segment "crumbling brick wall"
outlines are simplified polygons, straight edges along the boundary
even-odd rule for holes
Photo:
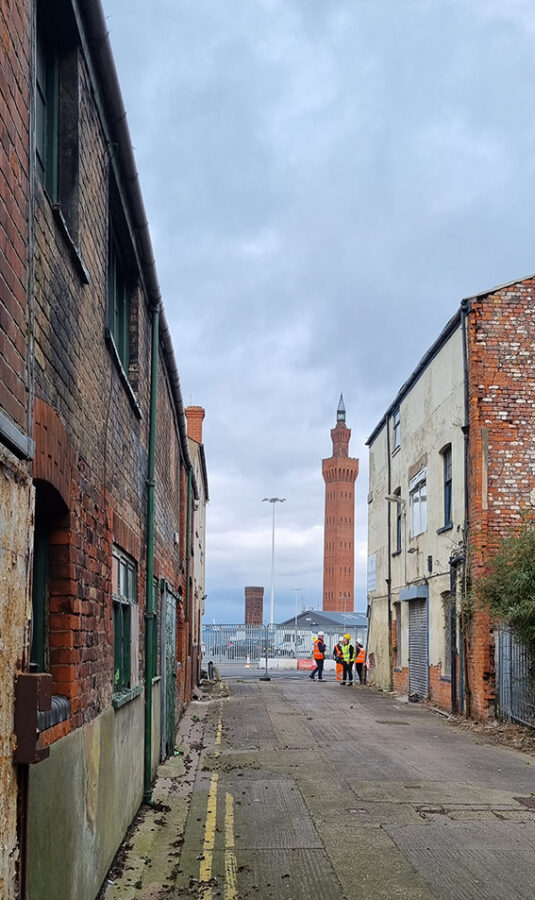
[[[472,584],[476,586],[478,576],[483,573],[502,536],[519,523],[522,508],[532,508],[531,492],[535,487],[535,368],[533,364],[533,349],[535,338],[535,278],[529,278],[472,300],[467,322],[469,400],[469,567]],[[492,625],[486,612],[476,606],[468,632],[466,654],[472,716],[485,719],[493,712],[495,697],[495,680]]]

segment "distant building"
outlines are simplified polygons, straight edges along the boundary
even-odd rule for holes
[[[288,634],[283,636],[283,640],[288,642],[292,640],[292,631],[296,625],[301,640],[308,631],[308,638],[304,642],[307,647],[311,646],[312,636],[321,629],[325,632],[327,644],[330,650],[339,636],[345,633],[349,633],[353,640],[357,640],[366,646],[368,624],[366,615],[362,613],[327,612],[323,610],[304,610],[297,615],[280,623],[279,628],[287,628]]]
[[[359,467],[359,459],[349,458],[348,451],[351,431],[345,424],[345,405],[341,394],[337,412],[337,423],[331,434],[333,446],[333,456],[322,461],[322,473],[326,485],[325,498],[324,551],[323,608],[327,611],[352,612],[354,608],[354,484],[358,475]]]
[[[190,555],[192,561],[191,608],[192,634],[192,664],[190,673],[192,689],[200,678],[201,654],[200,650],[201,622],[205,609],[206,567],[205,562],[206,540],[206,506],[209,499],[207,471],[202,428],[206,410],[200,406],[188,406],[185,410],[189,451],[192,462],[192,471],[197,489],[193,504],[190,540],[191,546]]]
[[[263,605],[264,587],[249,586],[245,588],[245,625],[261,625],[263,621]]]

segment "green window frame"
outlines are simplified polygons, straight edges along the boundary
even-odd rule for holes
[[[112,225],[109,242],[108,267],[108,327],[120,362],[124,372],[128,376],[130,361],[130,293],[123,259]]]
[[[112,557],[112,586],[113,608],[114,648],[114,693],[120,693],[130,689],[132,685],[132,610],[137,604],[137,568],[134,560],[117,547],[114,547]]]

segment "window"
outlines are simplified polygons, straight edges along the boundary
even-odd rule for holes
[[[136,346],[137,308],[134,302],[134,292],[137,270],[131,237],[116,181],[112,175],[110,182],[109,197],[109,232],[107,298],[108,302],[107,325],[107,336],[112,346],[112,352],[120,366],[122,378],[130,392],[137,389],[136,373],[137,369]]]
[[[409,487],[409,492],[411,511],[411,537],[419,535],[427,530],[427,498],[426,475],[426,470],[422,469],[410,482]]]
[[[108,262],[108,321],[110,333],[121,364],[125,374],[128,374],[130,361],[130,311],[129,292],[127,284],[125,268],[119,246],[114,234],[112,232],[110,239]]]
[[[80,107],[78,65],[78,53],[79,39],[71,6],[67,0],[39,0],[37,7],[36,44],[35,139],[36,167],[39,178],[71,238],[77,238],[78,227],[79,165],[79,111]]]
[[[452,454],[451,443],[442,450],[443,464],[444,494],[444,526],[448,526],[452,524]]]
[[[396,515],[395,526],[396,530],[395,539],[395,552],[400,554],[402,547],[402,525],[403,503],[401,500],[401,489],[397,488],[394,492],[394,496],[400,499],[395,503]]]
[[[400,408],[398,406],[393,413],[393,450],[397,449],[400,445],[401,441],[400,412]]]
[[[112,576],[113,612],[114,644],[114,692],[119,693],[131,688],[137,680],[136,662],[137,654],[137,631],[138,619],[137,596],[137,573],[135,561],[118,548],[114,546],[113,553]]]

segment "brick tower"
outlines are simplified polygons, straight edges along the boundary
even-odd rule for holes
[[[333,457],[322,460],[322,474],[326,484],[325,503],[323,609],[327,611],[354,612],[354,484],[358,475],[359,460],[348,456],[348,452],[351,430],[345,425],[345,405],[341,394],[337,412],[337,423],[331,434],[333,445]]]
[[[261,625],[263,621],[263,603],[264,587],[249,586],[245,588],[245,624]]]

